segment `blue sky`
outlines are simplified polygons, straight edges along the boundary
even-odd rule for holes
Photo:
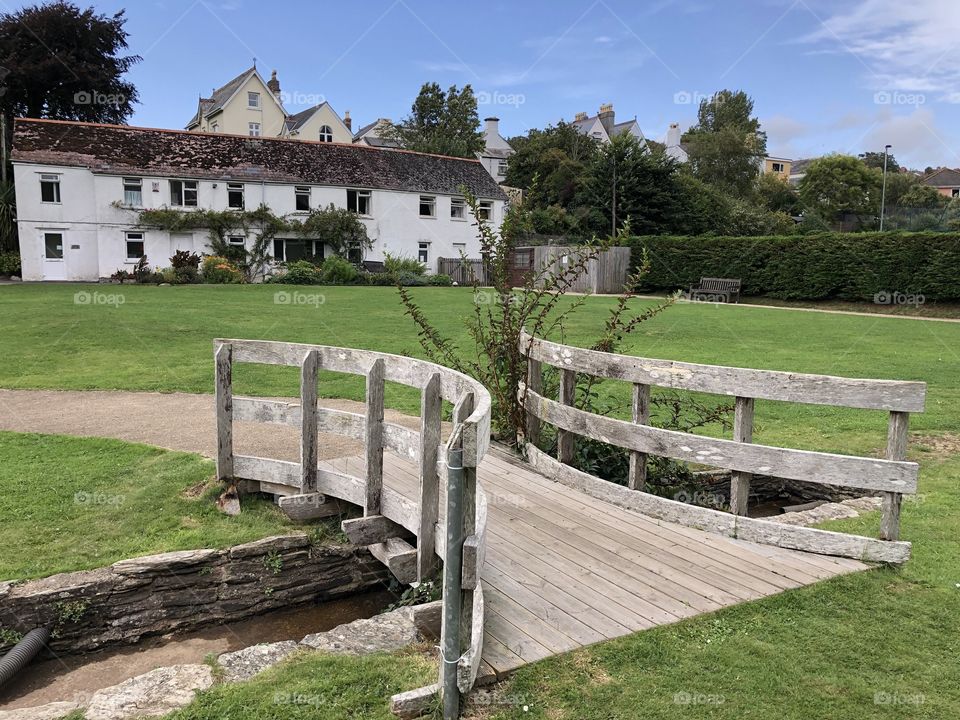
[[[94,2],[99,11],[110,13],[126,6],[133,51],[145,59],[130,75],[142,93],[133,124],[181,128],[194,112],[197,99],[256,62],[264,76],[276,68],[291,111],[326,98],[339,113],[350,110],[356,128],[378,117],[402,118],[423,81],[434,80],[442,85],[471,83],[482,101],[480,116],[498,115],[507,137],[613,102],[619,120],[636,116],[646,136],[661,140],[670,121],[687,127],[695,118],[697,98],[724,87],[746,90],[754,99],[773,154],[796,158],[832,152],[879,150],[888,142],[899,160],[914,166],[960,166],[960,8],[959,0],[703,0],[584,0],[459,3],[422,0],[368,0],[362,3],[289,0],[132,0]]]

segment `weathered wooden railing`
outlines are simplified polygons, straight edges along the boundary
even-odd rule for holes
[[[611,502],[659,518],[761,543],[873,561],[902,562],[909,558],[910,542],[898,542],[901,495],[917,492],[918,464],[905,461],[909,413],[924,410],[926,383],[856,379],[695,364],[611,354],[561,345],[524,334],[520,342],[521,351],[528,356],[528,382],[519,390],[527,409],[528,460],[544,474]],[[760,399],[888,411],[889,418],[886,460],[752,444],[754,401]],[[883,498],[880,540],[746,517],[750,480],[753,474],[880,492]],[[733,440],[717,439],[648,426],[650,386],[718,394],[735,398]],[[731,514],[685,504],[643,492],[647,454],[731,470]],[[576,373],[633,383],[633,422],[598,415],[573,407]],[[576,434],[631,450],[628,488],[606,482],[570,467]],[[558,428],[558,457],[554,459],[535,447],[542,421]],[[542,370],[544,364],[560,369],[559,402],[542,396]]]
[[[438,557],[456,560],[445,564],[444,591],[445,617],[460,618],[443,630],[446,662],[441,663],[441,680],[447,670],[461,693],[470,690],[476,678],[482,651],[484,603],[480,578],[486,539],[487,500],[475,472],[489,445],[491,401],[486,388],[467,376],[430,362],[374,351],[267,341],[220,339],[214,341],[216,366],[217,472],[220,481],[252,483],[257,490],[278,495],[278,504],[303,518],[307,507],[317,516],[329,514],[330,498],[351,503],[363,509],[363,517],[343,521],[343,530],[352,541],[366,546],[405,582],[427,580],[436,570]],[[251,363],[300,367],[300,404],[232,395],[233,363]],[[300,463],[234,454],[233,423],[237,421],[285,424],[300,427]],[[318,373],[320,369],[366,377],[365,414],[317,407]],[[361,478],[318,466],[318,431],[354,438],[364,443],[365,473]],[[384,420],[384,383],[389,381],[416,388],[421,392],[421,424],[419,432]],[[419,498],[412,500],[383,482],[383,450],[419,464]],[[440,523],[441,477],[448,478],[447,457],[455,457],[462,467],[448,469],[462,502],[447,505],[446,522]],[[446,443],[442,443],[441,412],[444,399],[453,404],[453,428]],[[421,689],[424,696],[439,692],[440,684]],[[462,567],[456,578],[448,577],[453,566]],[[405,541],[415,535],[416,548]],[[444,703],[452,702],[454,693],[448,693]]]

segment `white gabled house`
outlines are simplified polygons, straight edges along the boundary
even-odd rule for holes
[[[14,167],[24,280],[96,281],[135,264],[143,254],[153,267],[165,267],[176,250],[209,252],[206,229],[177,233],[138,224],[140,210],[161,208],[225,210],[231,208],[253,210],[264,204],[276,215],[305,215],[311,210],[332,205],[357,211],[373,243],[362,259],[382,262],[385,253],[419,258],[434,272],[437,257],[481,257],[477,229],[462,194],[464,187],[481,201],[481,210],[496,227],[502,222],[507,196],[478,161],[360,145],[179,131],[49,120],[16,119],[12,155]],[[280,235],[274,241],[274,258],[282,261],[325,252],[322,240]],[[253,239],[239,235],[229,240],[249,247]]]

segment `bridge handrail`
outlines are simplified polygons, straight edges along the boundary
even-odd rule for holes
[[[923,411],[926,383],[859,379],[714,366],[620,355],[562,345],[522,333],[519,349],[528,357],[528,380],[518,391],[527,412],[528,457],[540,470],[618,504],[627,503],[634,509],[668,519],[735,535],[767,538],[757,541],[863,559],[899,562],[908,558],[910,543],[898,542],[901,495],[917,491],[918,465],[905,460],[909,411]],[[888,411],[889,417],[886,460],[752,444],[754,399],[766,399]],[[882,492],[883,506],[880,539],[860,538],[806,528],[794,528],[770,521],[746,518],[750,479],[755,474]],[[711,511],[643,493],[648,454],[732,470],[731,507],[734,517],[731,523]],[[735,397],[734,439],[717,439],[649,426],[650,386],[721,394]],[[575,435],[585,436],[631,451],[627,495],[594,485],[568,464],[572,461]],[[634,383],[632,422],[598,415],[573,406],[577,373]],[[558,427],[558,455],[555,460],[536,448],[541,421]],[[548,399],[541,394],[543,364],[560,369],[560,400]]]
[[[486,545],[487,500],[483,488],[477,481],[476,469],[490,446],[491,397],[485,387],[467,375],[424,360],[375,351],[319,345],[243,339],[217,339],[213,341],[216,366],[217,476],[221,481],[244,480],[256,482],[263,491],[289,492],[290,488],[303,495],[328,495],[363,507],[365,517],[381,515],[417,536],[416,580],[428,580],[445,554],[447,529],[439,516],[440,487],[450,449],[462,449],[464,501],[457,517],[445,519],[459,524],[458,543],[463,543],[459,599],[463,645],[458,653],[457,682],[460,692],[468,692],[477,677],[482,651],[484,603],[480,580]],[[300,462],[293,462],[234,454],[233,423],[237,421],[286,424],[301,427]],[[232,381],[234,362],[300,367],[300,405],[275,399],[234,396]],[[317,381],[319,369],[366,377],[365,414],[317,407]],[[366,460],[366,478],[318,468],[317,432],[337,434],[363,441]],[[384,384],[386,380],[418,389],[421,394],[421,425],[419,431],[383,420]],[[383,485],[383,450],[419,464],[419,499],[415,502]],[[442,439],[441,416],[443,400],[454,404],[453,429],[445,443]]]

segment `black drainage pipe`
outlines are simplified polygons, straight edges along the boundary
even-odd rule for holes
[[[14,677],[25,667],[44,646],[50,637],[50,630],[46,628],[36,628],[27,633],[20,642],[0,659],[0,687]]]

